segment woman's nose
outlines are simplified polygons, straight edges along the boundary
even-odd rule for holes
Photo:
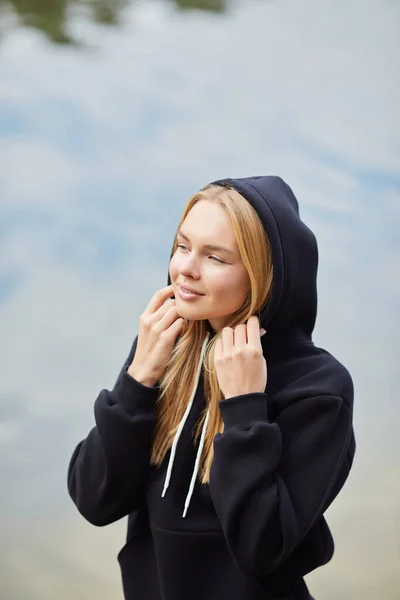
[[[199,270],[193,255],[185,257],[180,264],[179,270],[181,275],[188,277],[188,276],[194,278],[199,278]]]

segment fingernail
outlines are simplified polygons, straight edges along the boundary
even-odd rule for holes
[[[266,329],[265,331],[262,327],[260,330],[260,337],[261,337],[266,333]]]

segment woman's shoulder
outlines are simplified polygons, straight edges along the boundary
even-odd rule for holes
[[[283,406],[299,400],[315,397],[333,396],[346,402],[351,409],[353,407],[354,391],[353,382],[350,372],[340,360],[328,351],[310,342],[300,346],[294,350],[283,360],[275,364],[269,372],[270,392],[270,397]]]

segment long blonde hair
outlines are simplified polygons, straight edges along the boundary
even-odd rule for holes
[[[234,188],[216,185],[208,185],[190,198],[184,210],[178,230],[194,205],[201,200],[211,201],[225,209],[230,218],[243,263],[248,273],[250,282],[250,290],[245,302],[240,309],[231,315],[226,325],[232,327],[245,322],[254,314],[259,314],[269,299],[272,285],[273,270],[270,245],[262,224],[256,211],[246,199]],[[161,390],[157,404],[157,423],[152,442],[151,464],[160,466],[172,443],[173,439],[186,408],[194,383],[202,346],[208,330],[208,322],[204,320],[186,322],[184,332],[176,343],[165,372],[159,383]],[[214,355],[215,343],[221,332],[210,338],[204,357],[204,388],[206,407],[198,423],[195,436],[196,442],[202,429],[207,409],[209,409],[209,420],[200,465],[200,478],[203,483],[208,483],[213,456],[213,441],[216,434],[223,431],[223,422],[218,403],[223,398],[214,367]],[[173,247],[174,254],[177,247],[177,240],[175,236]]]

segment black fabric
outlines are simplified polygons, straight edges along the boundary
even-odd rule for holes
[[[91,524],[106,525],[128,515],[127,543],[118,555],[126,600],[275,600],[311,600],[303,576],[332,559],[334,548],[332,536],[323,515],[346,481],[354,457],[355,443],[352,424],[353,386],[350,374],[339,361],[312,341],[317,305],[316,282],[318,255],[315,237],[300,219],[297,202],[290,188],[279,177],[265,177],[222,180],[220,184],[236,188],[258,212],[269,238],[273,252],[274,278],[272,298],[259,317],[267,333],[261,340],[268,367],[268,383],[265,393],[249,394],[220,401],[225,430],[214,439],[214,456],[209,485],[203,485],[197,480],[187,517],[181,518],[198,448],[193,445],[193,431],[205,406],[202,375],[199,383],[192,408],[180,438],[167,494],[161,498],[169,452],[160,468],[149,466],[151,439],[156,421],[155,406],[159,390],[141,385],[125,373],[135,353],[136,339],[113,389],[101,391],[95,402],[95,426],[74,451],[68,470],[69,492],[79,511]]]

